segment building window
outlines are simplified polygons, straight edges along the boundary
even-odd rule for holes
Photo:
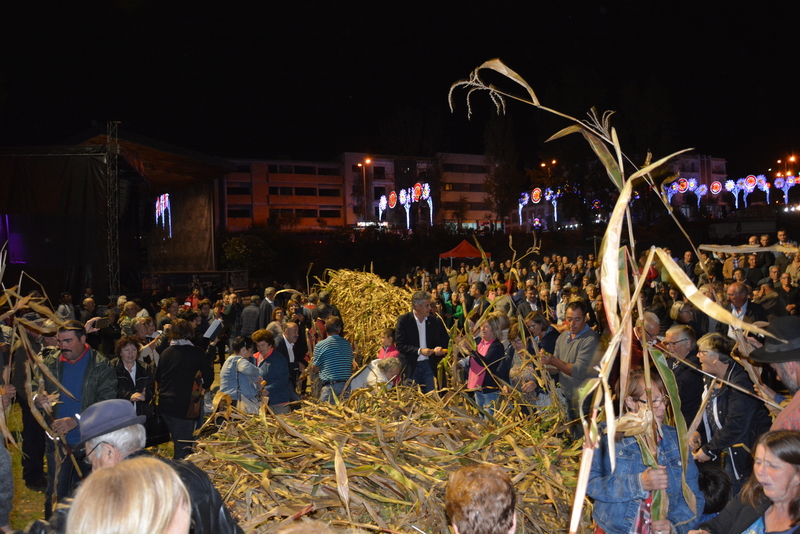
[[[295,187],[295,195],[300,196],[317,196],[317,189],[309,187]]]
[[[452,191],[453,189],[453,184],[449,183],[444,183],[443,186],[443,190],[446,191]]]
[[[251,168],[250,164],[237,164],[236,167],[237,168],[237,172],[244,173],[249,173],[251,172]]]
[[[268,172],[271,173],[278,173],[278,165],[274,164],[269,164],[268,167]]]
[[[317,171],[318,175],[331,176],[338,176],[340,173],[338,168],[332,168],[320,167]]]
[[[316,167],[312,166],[296,165],[294,167],[294,174],[312,175],[316,175]]]
[[[386,193],[386,188],[384,187],[374,187],[374,200],[380,200],[381,196],[385,195]]]
[[[341,209],[319,209],[319,218],[341,218]]]
[[[251,184],[229,184],[226,189],[228,195],[251,195]]]
[[[279,165],[279,171],[277,172],[284,174],[293,174],[294,169],[292,165]]]
[[[375,166],[373,169],[373,175],[374,179],[379,180],[384,180],[386,175],[385,171],[385,167],[379,166]]]
[[[227,214],[228,218],[252,218],[252,207],[242,207],[238,206],[236,207],[228,207]]]
[[[299,208],[295,210],[295,215],[299,217],[314,218],[318,217],[317,210],[312,208]]]
[[[482,165],[454,164],[443,164],[443,172],[456,172],[461,173],[482,174],[486,174],[486,167]]]
[[[269,194],[274,195],[291,196],[293,195],[293,191],[292,187],[280,186],[269,186]]]
[[[341,190],[337,188],[338,189],[328,189],[320,188],[318,191],[318,196],[335,197],[340,197],[341,195]]]

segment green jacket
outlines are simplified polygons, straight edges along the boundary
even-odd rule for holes
[[[107,359],[102,354],[90,348],[89,360],[84,377],[81,404],[81,411],[85,410],[88,406],[104,400],[115,399],[117,395],[117,388],[118,382],[116,372]],[[61,383],[63,363],[59,359],[61,355],[61,351],[55,351],[44,358],[44,363],[57,379]],[[50,380],[42,374],[41,379],[44,385],[44,390],[49,394],[62,391]],[[60,404],[53,405],[53,419],[59,419],[58,412]],[[35,385],[34,392],[38,389]]]

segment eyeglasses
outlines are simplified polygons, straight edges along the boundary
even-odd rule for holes
[[[698,351],[697,354],[698,358],[702,357],[706,357],[709,353],[709,351]]]
[[[664,397],[657,399],[652,399],[652,406],[655,408],[659,407],[666,404],[669,400],[669,396],[664,396]],[[646,405],[648,400],[644,399],[636,399],[637,401],[638,402]]]
[[[665,342],[663,343],[666,348],[671,349],[678,344],[685,341],[688,341],[688,337],[674,342]]]
[[[86,459],[89,460],[90,460],[91,455],[99,446],[107,443],[108,442],[103,442],[101,441],[86,454]]]

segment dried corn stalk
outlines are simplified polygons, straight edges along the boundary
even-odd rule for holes
[[[501,413],[496,413],[497,425],[486,420],[460,390],[446,390],[443,396],[423,395],[415,388],[400,387],[390,390],[359,390],[338,406],[306,400],[299,411],[276,417],[265,407],[258,416],[247,416],[233,409],[217,433],[199,441],[199,451],[191,459],[207,472],[246,531],[272,532],[291,517],[306,516],[334,524],[391,532],[448,532],[443,500],[448,475],[464,465],[490,463],[504,467],[515,485],[518,495],[518,521],[523,532],[562,532],[568,519],[581,450],[578,444],[566,445],[559,433],[562,421],[557,411],[545,410],[524,418],[511,404]],[[350,516],[343,502],[349,502]]]
[[[394,286],[373,273],[345,270],[327,270],[325,280],[318,280],[322,288],[330,292],[332,302],[339,308],[345,326],[344,337],[354,345],[358,363],[364,364],[376,356],[380,348],[380,333],[387,328],[394,328],[398,316],[411,311],[411,294],[408,290]]]

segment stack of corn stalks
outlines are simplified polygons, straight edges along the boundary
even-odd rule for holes
[[[580,444],[566,444],[559,435],[561,419],[557,413],[545,411],[521,418],[518,407],[505,406],[492,418],[482,414],[462,391],[447,391],[443,397],[421,394],[418,389],[399,387],[392,390],[359,390],[339,405],[310,402],[291,414],[275,416],[264,407],[259,416],[248,417],[229,409],[217,434],[199,442],[199,451],[191,458],[208,473],[246,531],[271,532],[297,518],[318,519],[339,528],[345,527],[384,532],[448,532],[443,500],[448,475],[464,465],[490,463],[502,466],[513,480],[517,492],[518,532],[562,532],[568,522],[580,455]]]
[[[354,345],[358,363],[365,364],[376,356],[380,348],[380,333],[387,328],[394,328],[397,318],[401,315],[411,311],[411,293],[405,289],[394,286],[373,273],[344,270],[327,270],[327,281],[319,281],[323,288],[331,293],[331,300],[340,310],[345,327],[345,338]]]

